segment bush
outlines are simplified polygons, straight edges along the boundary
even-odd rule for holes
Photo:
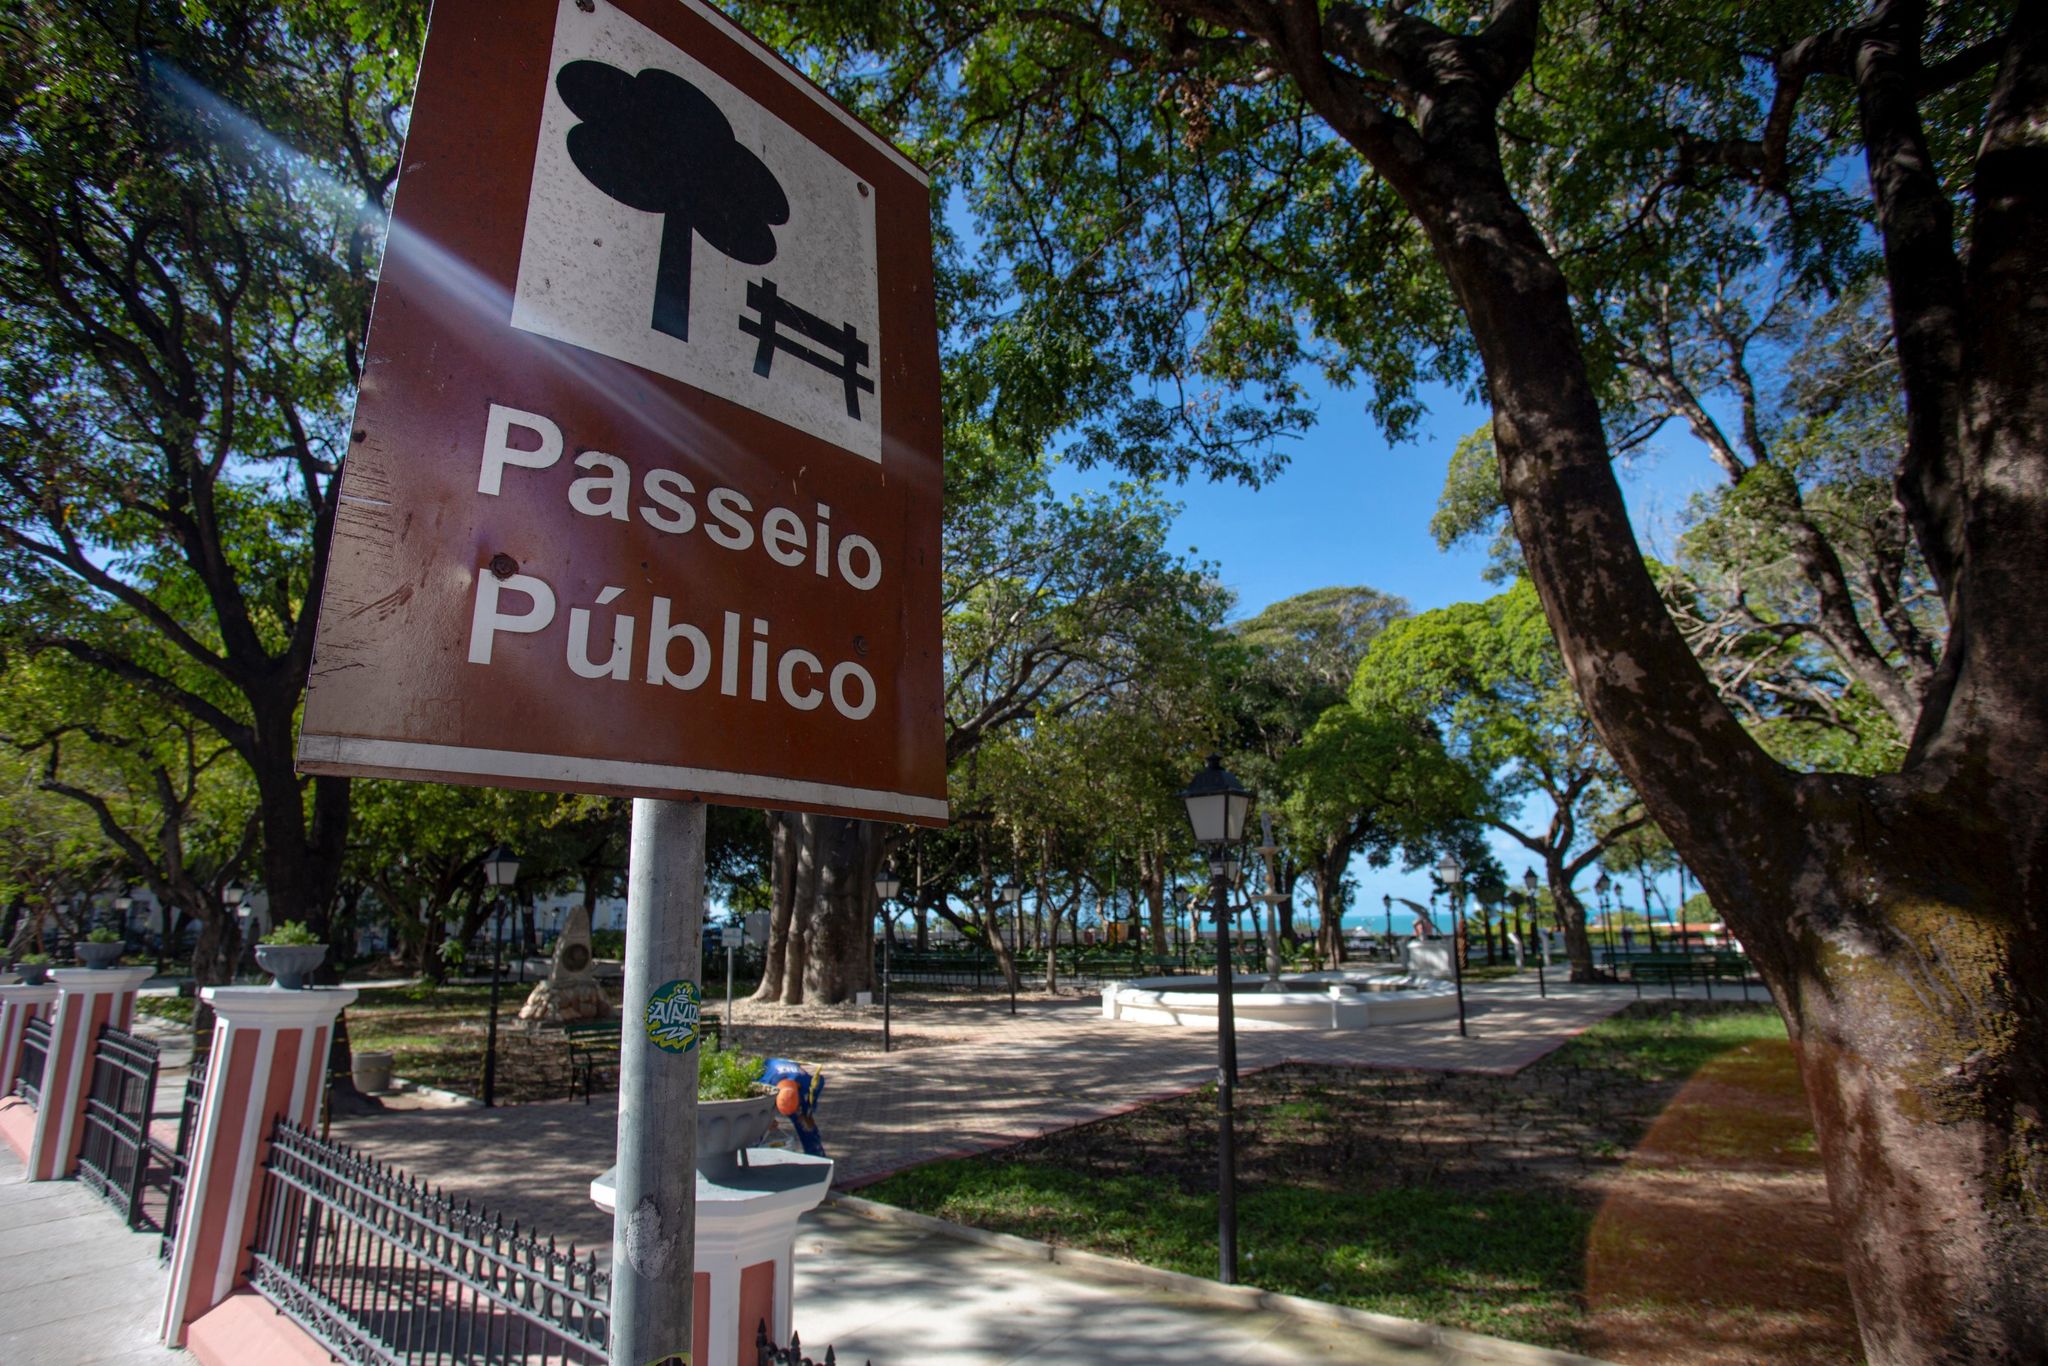
[[[312,946],[322,944],[322,940],[302,922],[289,920],[274,927],[259,940],[260,944],[274,946]]]
[[[764,1089],[759,1080],[763,1065],[761,1058],[734,1051],[703,1052],[700,1062],[699,1101],[744,1099],[762,1093]]]
[[[90,931],[86,937],[87,942],[98,944],[111,944],[124,942],[124,936],[113,928],[105,926],[99,926]]]
[[[53,962],[52,956],[46,953],[29,953],[15,960],[17,966],[50,966]]]
[[[188,1024],[192,1022],[198,1002],[194,997],[165,996],[139,996],[135,1003],[136,1012],[153,1017]]]
[[[625,951],[625,936],[623,931],[593,929],[591,933],[591,950],[594,958],[618,960],[623,959]]]

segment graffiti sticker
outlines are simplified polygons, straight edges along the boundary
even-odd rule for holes
[[[675,980],[662,985],[649,998],[645,1013],[645,1028],[648,1039],[657,1049],[672,1053],[686,1053],[696,1047],[699,1037],[701,999],[701,988],[695,981]]]

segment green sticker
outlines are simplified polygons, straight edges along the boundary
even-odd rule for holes
[[[657,1048],[669,1053],[686,1053],[696,1047],[699,1036],[701,989],[696,982],[676,979],[660,987],[650,996],[645,1013],[645,1028],[648,1039]]]

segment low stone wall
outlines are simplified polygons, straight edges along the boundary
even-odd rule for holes
[[[1446,1018],[1456,1015],[1455,991],[1449,982],[1403,975],[1367,975],[1325,971],[1282,979],[1292,989],[1279,991],[1241,991],[1233,994],[1234,1027],[1239,1030],[1345,1030]],[[1217,1028],[1218,998],[1214,991],[1189,991],[1187,978],[1152,978],[1106,984],[1102,996],[1105,1018],[1133,1024],[1211,1029]]]

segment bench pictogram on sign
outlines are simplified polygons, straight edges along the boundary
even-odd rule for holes
[[[771,375],[774,352],[782,350],[840,379],[844,386],[847,415],[856,419],[860,416],[859,393],[874,393],[875,381],[859,372],[869,364],[869,347],[850,322],[836,326],[780,296],[775,282],[764,277],[747,285],[747,306],[760,316],[754,319],[742,314],[738,324],[741,331],[758,339],[753,372],[765,378]],[[796,338],[780,332],[786,327],[819,346],[834,350],[837,360],[812,349]]]

